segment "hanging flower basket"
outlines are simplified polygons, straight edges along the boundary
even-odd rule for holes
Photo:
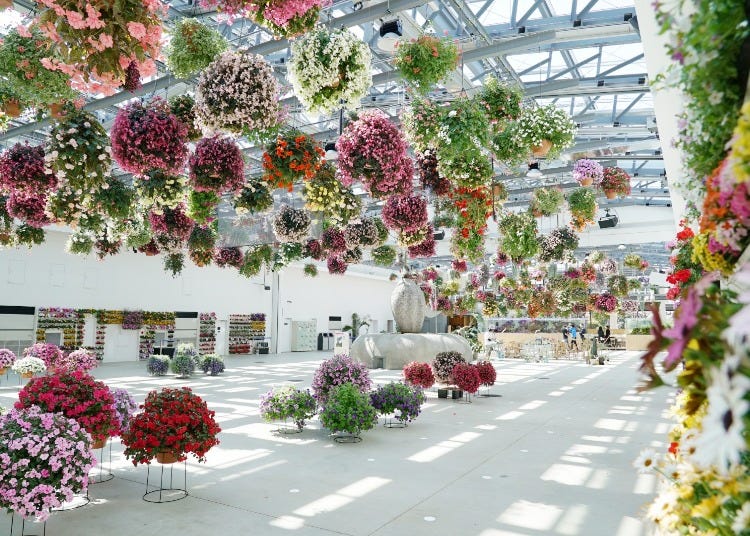
[[[264,179],[273,187],[286,189],[291,192],[295,181],[302,179],[308,180],[312,179],[322,166],[325,153],[318,142],[311,137],[298,130],[293,129],[281,135],[275,140],[267,145],[262,158],[262,163],[264,171]]]
[[[232,138],[215,136],[210,138],[205,138],[198,142],[194,152],[189,161],[191,185],[197,192],[212,192],[219,195],[228,192],[238,192],[244,185],[244,163],[241,150],[237,143]]]
[[[618,196],[630,195],[631,191],[630,175],[623,169],[619,167],[608,167],[603,170],[602,182],[598,185],[604,192],[608,199],[613,199]]]
[[[225,51],[202,71],[197,87],[195,111],[200,123],[210,130],[222,130],[234,133],[241,133],[254,140],[265,140],[276,134],[283,121],[285,113],[279,103],[280,89],[270,64],[260,55],[230,51]]]
[[[359,197],[354,194],[351,188],[345,186],[337,179],[335,167],[328,163],[324,163],[321,168],[311,180],[305,182],[303,188],[303,196],[306,202],[305,207],[312,212],[320,212],[337,225],[344,225],[361,214],[362,203]]]
[[[404,232],[410,232],[424,228],[427,224],[428,219],[427,206],[427,199],[419,195],[410,194],[399,196],[395,195],[388,198],[382,210],[382,219],[387,228]]]
[[[596,161],[588,159],[580,159],[575,162],[573,172],[573,177],[580,185],[585,187],[594,184],[598,186],[600,185],[603,179],[604,173],[603,167]]]
[[[309,111],[321,113],[329,113],[343,106],[349,109],[356,109],[372,84],[371,65],[371,55],[369,46],[348,30],[319,28],[294,41],[291,48],[292,55],[288,69],[288,79],[292,83],[295,94]]]
[[[384,197],[395,194],[406,194],[412,190],[413,165],[407,153],[407,145],[398,129],[381,110],[366,110],[360,114],[357,120],[352,122],[346,127],[336,143],[336,147],[339,154],[339,179],[347,186],[358,180],[362,181],[369,192],[375,197]]]
[[[172,37],[167,50],[167,64],[174,75],[179,78],[187,78],[208,66],[214,59],[228,47],[226,39],[217,31],[192,18],[182,18],[173,26]]]
[[[539,145],[535,145],[531,147],[532,153],[534,156],[539,158],[546,157],[550,151],[552,147],[552,142],[549,140],[543,139]]]
[[[287,205],[283,205],[277,214],[273,221],[273,230],[278,240],[282,242],[298,242],[306,238],[309,232],[311,223],[310,217],[307,212],[301,209],[296,209]]]
[[[394,60],[394,64],[403,78],[417,89],[419,93],[425,95],[433,85],[446,78],[450,72],[458,66],[458,47],[452,39],[440,38],[430,35],[423,35],[418,38],[405,42],[399,42],[397,51]]]
[[[16,118],[20,116],[22,111],[21,105],[19,100],[11,98],[4,101],[2,105],[3,112],[9,117]]]
[[[576,130],[576,125],[567,113],[553,104],[544,106],[530,107],[524,108],[514,128],[514,132],[523,146],[531,147],[536,157],[545,156],[549,159],[556,157],[565,149],[573,144]]]
[[[111,132],[112,155],[116,162],[126,171],[136,174],[141,174],[149,171],[158,170],[173,174],[181,173],[188,156],[187,139],[187,128],[171,111],[167,102],[156,96],[148,102],[135,101],[120,109],[117,114]]]

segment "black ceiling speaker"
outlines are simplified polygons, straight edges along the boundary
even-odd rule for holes
[[[381,25],[379,31],[380,37],[403,37],[403,30],[401,21],[398,19],[386,22]]]
[[[434,240],[443,240],[445,237],[445,230],[442,229],[435,232],[434,232],[433,236]]]
[[[618,224],[619,220],[618,216],[615,214],[610,214],[608,207],[605,211],[605,216],[599,217],[598,223],[600,228],[613,228]]]

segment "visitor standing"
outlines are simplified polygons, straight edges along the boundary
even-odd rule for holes
[[[574,345],[577,353],[578,349],[579,350],[577,340],[578,333],[575,325],[571,324],[569,329],[569,333],[571,341],[570,340],[571,349]]]
[[[597,336],[599,340],[599,342],[602,342],[602,344],[605,340],[605,333],[603,328],[600,324],[597,331]]]
[[[565,344],[568,349],[570,346],[569,341],[569,337],[568,328],[565,326],[563,326],[562,331],[563,340]]]

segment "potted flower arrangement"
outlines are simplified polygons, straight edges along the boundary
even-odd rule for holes
[[[303,194],[306,208],[312,212],[319,212],[326,216],[335,224],[344,225],[360,214],[362,206],[361,200],[352,192],[351,188],[343,185],[336,176],[336,168],[328,163],[324,163],[321,168],[312,179],[303,184]]]
[[[330,255],[326,260],[326,264],[329,274],[334,275],[341,275],[345,274],[348,268],[348,264],[342,255]]]
[[[264,140],[274,135],[278,130],[284,117],[284,112],[279,103],[280,88],[269,63],[261,55],[231,51],[225,51],[202,71],[197,87],[195,111],[201,124],[209,129],[243,134],[254,140]]]
[[[387,245],[383,245],[372,249],[371,252],[371,256],[376,265],[387,267],[392,266],[396,260],[397,256],[397,250],[393,246]]]
[[[296,129],[293,129],[282,134],[266,146],[262,159],[262,164],[264,171],[264,179],[271,187],[285,188],[290,192],[295,181],[302,179],[309,180],[313,178],[322,166],[325,153],[318,142],[313,138]]]
[[[425,400],[425,396],[421,387],[398,382],[391,382],[387,384],[378,386],[376,390],[370,393],[370,402],[377,412],[385,416],[395,414],[395,419],[404,426],[413,420],[420,414],[421,406]]]
[[[314,374],[312,385],[313,396],[321,405],[325,403],[332,388],[347,382],[352,384],[364,393],[370,389],[371,383],[367,367],[362,363],[353,361],[348,355],[342,354],[337,354],[330,359],[323,361]]]
[[[233,206],[238,214],[244,214],[249,212],[255,214],[261,213],[273,207],[274,201],[272,196],[265,182],[259,178],[251,178],[247,180],[243,189],[233,199]]]
[[[553,230],[548,234],[539,237],[539,260],[546,262],[554,260],[562,260],[567,252],[571,252],[578,248],[579,240],[579,236],[572,230],[566,227],[562,227]]]
[[[456,68],[458,61],[458,48],[453,40],[446,38],[441,38],[431,35],[424,35],[406,42],[397,42],[397,50],[394,59],[394,65],[405,80],[415,87],[420,94],[426,94],[433,85],[446,78],[451,71]]]
[[[131,420],[138,408],[138,405],[135,400],[126,389],[120,388],[115,388],[111,390],[114,401],[115,410],[118,421],[118,428],[121,434],[127,431]]]
[[[523,93],[519,87],[499,80],[496,77],[492,76],[486,79],[479,94],[478,99],[483,106],[488,117],[491,123],[496,126],[497,130],[503,130],[507,122],[511,121],[515,121],[520,117],[522,110]]]
[[[408,246],[408,252],[409,258],[432,258],[436,253],[436,249],[437,245],[434,236],[434,228],[431,224],[426,227],[426,237],[423,241],[416,244]]]
[[[366,110],[359,115],[358,119],[348,124],[335,144],[339,155],[339,178],[344,185],[348,186],[360,179],[372,196],[377,197],[409,193],[412,189],[413,165],[407,153],[407,145],[399,130],[381,110]]]
[[[332,226],[324,230],[320,238],[320,243],[323,249],[330,253],[336,254],[345,252],[347,248],[347,244],[346,239],[342,230]]]
[[[213,354],[207,354],[202,357],[201,364],[201,370],[206,373],[212,376],[216,376],[217,375],[225,370],[225,365],[223,359],[217,354],[211,353]]]
[[[498,223],[498,227],[502,234],[502,238],[500,244],[500,249],[505,253],[517,264],[524,260],[532,257],[539,251],[539,243],[537,233],[537,223],[534,217],[530,213],[526,212],[515,213],[507,212]]]
[[[19,245],[25,245],[30,248],[35,245],[39,245],[43,243],[45,238],[45,231],[42,229],[25,223],[17,226],[15,229],[15,242]]]
[[[603,294],[592,295],[592,303],[594,310],[601,312],[607,313],[611,313],[616,309],[618,301],[616,297],[609,293],[601,293]]]
[[[490,183],[494,173],[492,161],[484,153],[477,151],[467,151],[462,153],[448,157],[438,157],[438,171],[441,176],[449,177],[452,182],[460,187],[473,188],[484,186]],[[440,156],[441,151],[437,152]]]
[[[479,372],[475,366],[471,364],[459,362],[455,364],[451,372],[452,380],[458,388],[467,393],[472,394],[476,393],[481,384],[481,378]]]
[[[509,167],[515,167],[527,162],[532,149],[527,144],[527,140],[517,135],[517,130],[516,123],[508,123],[503,129],[493,133],[489,143],[489,149],[498,162],[502,162]]]
[[[530,107],[524,108],[516,124],[516,134],[524,145],[530,147],[535,156],[540,157],[554,158],[573,143],[576,130],[576,125],[567,113],[553,104],[544,106]]]
[[[647,267],[648,263],[639,255],[635,253],[629,253],[624,256],[623,262],[624,266],[634,269],[639,270],[643,269],[643,265],[645,262]]]
[[[583,187],[594,185],[600,186],[602,182],[604,174],[604,168],[596,161],[588,159],[581,159],[576,161],[573,167],[573,178]]]
[[[3,498],[3,507],[25,519],[44,521],[49,517],[51,509],[58,508],[76,494],[86,491],[88,484],[88,472],[97,462],[89,446],[89,436],[78,422],[60,413],[44,412],[41,407],[33,406],[28,408],[11,409],[7,414],[0,414],[0,459],[8,460],[0,465],[0,494]]]
[[[0,109],[2,112],[2,130],[8,129],[7,128],[10,118],[16,118],[20,116],[25,106],[20,100],[19,95],[7,85],[4,84],[0,86]]]
[[[536,188],[533,193],[529,208],[532,213],[535,217],[546,216],[550,216],[559,212],[565,199],[562,190],[558,188]]]
[[[44,106],[74,98],[74,93],[68,84],[68,76],[64,73],[46,68],[44,64],[54,58],[58,58],[52,42],[46,39],[38,27],[27,28],[23,26],[19,26],[4,35],[0,51],[0,69],[4,73],[3,83],[22,102],[38,106]]]
[[[217,233],[212,226],[208,226],[196,225],[191,232],[188,242],[188,252],[194,263],[199,266],[204,266],[210,264],[214,259],[216,242],[218,237]]]
[[[267,244],[250,246],[245,253],[244,259],[242,263],[239,267],[239,273],[247,277],[252,277],[258,274],[263,264],[270,265],[273,255],[273,249]]]
[[[619,275],[613,275],[608,278],[607,283],[607,288],[610,293],[614,296],[622,297],[627,295],[629,291],[629,285],[628,280],[625,276]]]
[[[481,361],[475,364],[475,366],[479,374],[480,380],[480,384],[488,388],[496,383],[497,373],[495,368],[490,361]]]
[[[26,408],[37,405],[46,411],[61,413],[67,417],[76,420],[91,436],[94,448],[100,448],[108,438],[119,434],[118,421],[114,405],[114,399],[108,387],[102,382],[95,379],[83,371],[75,371],[31,379],[19,393],[19,399],[14,406],[18,409]]]
[[[46,368],[51,369],[55,367],[58,360],[62,358],[63,354],[59,347],[50,343],[39,342],[25,349],[23,353],[24,357],[35,357],[41,359],[44,363]]]
[[[302,431],[306,421],[314,416],[317,411],[315,398],[310,394],[309,390],[302,391],[292,386],[284,386],[284,387],[273,389],[260,397],[260,404],[259,409],[261,417],[267,422],[276,421],[285,421],[290,418],[295,426],[297,431]]]
[[[206,453],[213,447],[219,444],[217,435],[221,430],[214,418],[215,414],[200,397],[192,393],[191,389],[184,387],[179,389],[164,388],[160,391],[151,391],[141,407],[142,411],[131,419],[129,429],[122,436],[122,441],[125,446],[124,455],[136,465],[140,463],[150,463],[154,456],[159,463],[170,463],[187,460],[187,454],[192,454],[201,462],[205,461]]]
[[[187,128],[171,111],[167,101],[155,96],[148,102],[137,100],[118,110],[110,133],[113,157],[123,170],[136,174],[140,174],[154,170],[159,170],[169,174],[177,174],[181,172],[188,157],[187,138]]]
[[[16,355],[10,349],[0,348],[0,375],[4,375],[8,368],[12,367],[16,360]]]
[[[275,217],[272,224],[275,235],[280,242],[297,242],[304,239],[308,234],[310,229],[311,221],[310,217],[307,212],[301,209],[296,209],[288,205],[283,205],[278,212]]]
[[[149,222],[153,233],[158,243],[172,245],[185,243],[189,238],[195,223],[186,213],[186,207],[183,203],[174,208],[164,208],[162,212],[158,213],[152,210],[149,214]]]
[[[362,217],[358,221],[354,221],[348,224],[344,229],[344,235],[347,246],[351,248],[359,246],[368,247],[377,245],[379,242],[379,230],[374,218]]]
[[[22,221],[31,226],[40,228],[52,222],[45,211],[47,198],[46,193],[39,194],[20,191],[12,191],[8,197],[6,203],[6,209],[9,215]]]
[[[134,178],[133,183],[137,198],[139,199],[139,205],[145,208],[149,208],[153,211],[159,213],[166,209],[174,209],[184,202],[185,196],[185,190],[189,179],[183,175],[172,175],[156,170],[144,172],[144,174]]]
[[[599,187],[605,194],[608,199],[613,199],[618,196],[625,196],[631,193],[630,175],[623,169],[619,167],[608,167],[603,169],[603,176]]]
[[[423,153],[428,150],[435,151],[439,142],[438,135],[444,112],[444,108],[431,100],[424,98],[415,98],[407,108],[401,113],[401,122],[405,137],[417,153]]]
[[[248,16],[258,24],[271,30],[275,36],[285,37],[289,38],[303,35],[312,30],[318,21],[321,9],[326,5],[325,0],[303,0],[299,1],[291,0],[253,0]]]
[[[613,275],[618,273],[618,267],[617,262],[610,258],[605,258],[598,263],[598,267],[600,272],[605,275]]]
[[[62,353],[61,357],[55,361],[55,373],[68,373],[78,371],[87,372],[98,366],[98,361],[96,355],[93,351],[83,348],[67,353]]]
[[[428,221],[427,204],[427,199],[423,196],[411,194],[405,195],[393,195],[388,197],[382,210],[381,217],[387,228],[404,232],[411,232],[425,227]]]
[[[288,78],[294,89],[294,93],[308,110],[319,113],[329,113],[343,106],[350,109],[356,109],[372,84],[371,65],[371,54],[369,46],[347,29],[337,29],[321,28],[310,32],[292,43],[291,58],[288,68]]]
[[[11,367],[14,372],[25,378],[30,378],[36,374],[43,373],[47,368],[43,360],[36,357],[23,357],[15,361]]]
[[[188,353],[177,351],[171,360],[170,365],[171,370],[176,374],[178,378],[187,378],[194,373],[196,364],[194,356]]]
[[[244,257],[241,250],[237,247],[222,247],[217,250],[214,259],[218,267],[224,267],[229,266],[237,268],[243,263]]]
[[[237,143],[229,137],[214,136],[210,138],[204,138],[197,143],[194,154],[189,159],[191,185],[196,192],[210,192],[220,195],[227,192],[238,192],[244,185],[244,162],[241,151]]]
[[[192,18],[180,18],[173,27],[171,39],[166,51],[167,65],[177,78],[187,78],[208,66],[214,59],[228,47],[226,39],[217,31]]]
[[[171,96],[168,101],[171,113],[180,120],[187,129],[187,140],[195,142],[202,138],[203,134],[197,122],[197,117],[195,111],[195,100],[191,95],[186,94]],[[180,19],[184,21],[189,19]]]
[[[416,362],[411,362],[403,367],[403,375],[406,383],[426,389],[431,388],[435,381],[435,378],[432,369],[428,363]]]
[[[460,156],[476,155],[480,148],[488,145],[490,131],[488,118],[480,102],[475,98],[459,97],[447,106],[440,109],[439,124],[435,149],[437,153],[438,161],[455,159]]]
[[[307,263],[303,268],[303,272],[305,276],[310,277],[316,277],[318,274],[318,269],[316,265],[312,263]]]
[[[164,376],[168,372],[170,364],[170,358],[165,355],[152,355],[148,358],[146,368],[147,368],[147,372],[153,376]]]
[[[80,3],[74,0],[50,0],[45,2],[39,17],[39,28],[51,43],[65,43],[65,47],[56,47],[60,57],[41,61],[45,67],[65,73],[74,89],[93,94],[113,95],[120,87],[131,90],[140,86],[140,76],[148,77],[157,73],[154,60],[160,56],[162,25],[162,13],[165,8],[161,1],[149,2],[130,2],[119,0],[95,6]]]
[[[596,201],[596,196],[593,190],[583,187],[573,191],[568,197],[568,204],[571,214],[571,219],[570,224],[572,228],[580,232],[589,224],[593,223],[598,207]]]
[[[372,429],[377,421],[377,414],[375,409],[371,404],[369,395],[361,391],[359,386],[350,382],[346,382],[342,384],[333,386],[328,393],[328,397],[319,415],[321,424],[330,430],[333,435],[342,432],[350,435],[342,437],[339,441],[356,441],[360,440],[359,436],[362,431]]]
[[[458,352],[454,351],[439,352],[431,364],[434,373],[435,379],[439,382],[447,385],[453,383],[452,374],[454,366],[459,363],[465,363],[466,361],[464,357]]]
[[[0,153],[0,190],[4,190],[12,194],[17,193],[33,194],[37,196],[42,196],[57,185],[57,177],[45,168],[45,150],[43,146],[31,146],[27,144],[17,143]]]

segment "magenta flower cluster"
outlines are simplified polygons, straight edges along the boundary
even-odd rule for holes
[[[238,267],[242,264],[244,257],[241,251],[238,247],[224,247],[218,249],[214,258],[217,266],[222,267],[230,266],[234,267]]]
[[[0,155],[0,190],[5,190],[9,192],[20,191],[39,194],[55,187],[57,182],[55,176],[47,172],[45,168],[45,155],[43,146],[31,146],[27,144],[16,143]]]
[[[573,178],[580,183],[586,178],[590,178],[593,180],[593,184],[597,185],[601,183],[604,177],[604,167],[596,161],[588,159],[580,159],[575,162],[573,172]]]
[[[332,255],[327,258],[327,267],[329,274],[334,275],[342,275],[346,272],[348,268],[348,264],[341,255]]]
[[[393,195],[388,198],[382,210],[382,215],[383,223],[390,229],[396,230],[409,233],[425,228],[428,220],[427,205],[427,199],[421,195],[411,194],[406,195]]]
[[[237,143],[229,137],[216,136],[203,139],[197,143],[194,154],[189,158],[190,176],[191,183],[195,191],[209,191],[220,195],[227,192],[237,192],[241,190],[245,182],[244,173],[244,163],[241,150]]]
[[[613,312],[617,306],[617,298],[613,295],[608,293],[604,293],[599,295],[595,298],[595,308],[600,311],[605,312]]]
[[[159,170],[173,174],[181,174],[188,156],[187,139],[187,127],[170,110],[168,102],[156,96],[150,102],[135,101],[120,109],[117,114],[110,133],[111,139],[112,156],[123,170],[136,174],[142,174],[148,171]]]
[[[347,249],[347,242],[343,231],[336,227],[328,227],[322,234],[320,240],[320,245],[331,253],[335,254],[344,253]]]
[[[15,353],[8,349],[0,348],[0,369],[5,368],[11,367],[15,361],[16,357]]]
[[[63,354],[59,347],[53,344],[39,342],[25,349],[23,353],[25,357],[35,357],[41,359],[45,365],[49,370],[52,367],[56,366],[57,362],[62,358]]]
[[[424,241],[416,245],[408,247],[408,253],[410,258],[428,258],[433,257],[436,253],[436,242],[434,238],[434,229],[431,224],[428,227],[427,236]]]
[[[366,110],[359,115],[358,119],[347,125],[336,144],[339,157],[339,178],[344,185],[349,186],[360,179],[373,197],[383,197],[389,195],[411,193],[413,186],[413,164],[407,153],[407,145],[400,131],[388,118],[384,113],[378,110]]]
[[[56,361],[55,365],[57,373],[64,372],[73,372],[78,370],[81,371],[86,372],[98,366],[98,361],[94,352],[84,348],[79,349],[68,353],[63,353],[61,357]]]
[[[371,387],[371,382],[367,367],[362,363],[356,362],[346,354],[336,354],[332,358],[325,361],[321,364],[315,372],[312,384],[313,395],[319,403],[325,403],[329,393],[333,387],[347,383],[352,383],[362,392],[367,392]]]
[[[186,208],[183,202],[173,209],[165,208],[162,213],[157,213],[152,210],[149,214],[149,221],[152,230],[155,235],[161,235],[182,242],[187,241],[191,233],[195,223],[186,213]]]
[[[37,405],[26,409],[12,409],[5,415],[0,416],[0,505],[26,519],[37,518],[43,521],[49,517],[51,508],[60,507],[63,502],[72,500],[75,494],[85,491],[88,485],[88,471],[97,463],[90,447],[90,437],[74,419],[69,419],[59,413],[44,413]]]
[[[479,371],[474,365],[466,363],[457,363],[453,368],[451,374],[453,381],[459,389],[461,389],[470,393],[476,393],[481,384],[481,379]]]
[[[6,209],[11,216],[25,222],[30,226],[39,228],[49,224],[51,221],[45,210],[47,198],[45,193],[35,193],[23,191],[12,191],[6,202]]]
[[[305,256],[307,256],[315,260],[322,260],[325,256],[321,242],[318,239],[310,238],[305,244],[304,252]]]
[[[428,363],[420,362],[411,362],[404,366],[403,371],[404,378],[407,383],[427,389],[431,387],[435,383],[435,378],[432,369]]]

